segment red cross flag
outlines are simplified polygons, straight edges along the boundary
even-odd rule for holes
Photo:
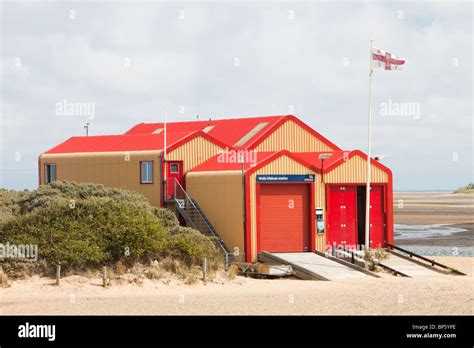
[[[405,64],[405,60],[390,53],[379,49],[374,47],[372,50],[372,69],[383,68],[386,70],[402,70],[403,65]]]

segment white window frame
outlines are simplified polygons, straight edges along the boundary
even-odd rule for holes
[[[170,163],[170,174],[179,174],[179,163]],[[175,171],[172,170],[172,169],[175,164],[177,166],[177,170]]]
[[[140,164],[140,183],[143,184],[153,184],[153,161],[141,161]]]

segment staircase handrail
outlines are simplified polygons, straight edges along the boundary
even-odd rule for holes
[[[194,208],[198,213],[201,219],[202,220],[203,220],[210,231],[214,233],[214,231],[212,227],[208,224],[206,219],[203,216],[200,211],[197,207],[184,189],[175,177],[175,183],[174,181],[175,186],[174,195],[175,200],[177,199],[176,196],[176,186],[178,186],[179,187],[181,192],[185,195],[186,200],[187,200],[191,203]]]
[[[201,212],[179,182],[175,177],[174,179],[174,183],[175,187],[173,195],[174,199],[178,204],[177,199],[176,192],[177,192],[176,188],[179,188],[180,190],[184,195],[186,200],[190,202],[194,209],[199,215],[201,219],[206,225],[211,234],[215,236],[219,245],[224,252],[225,254],[226,261],[227,263],[229,259],[229,255],[234,255],[228,251],[226,247],[222,242],[219,235],[217,233],[214,228],[210,226],[206,219],[201,213]],[[196,226],[194,223],[191,219],[189,219],[193,225],[195,228]]]

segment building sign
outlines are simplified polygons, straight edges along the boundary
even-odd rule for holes
[[[315,182],[315,175],[313,174],[301,175],[275,175],[267,174],[265,175],[257,175],[256,182],[259,183],[277,183],[298,182]]]

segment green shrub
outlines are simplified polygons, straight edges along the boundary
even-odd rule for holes
[[[201,265],[202,259],[207,257],[210,267],[217,267],[222,257],[213,240],[190,228],[181,227],[175,213],[170,210],[152,207],[143,195],[127,190],[109,188],[97,184],[66,182],[56,182],[31,191],[18,192],[0,189],[0,243],[21,244],[38,244],[39,262],[34,263],[8,260],[1,262],[6,273],[14,277],[35,273],[49,273],[54,265],[60,263],[65,271],[95,269],[105,265],[116,266],[117,272],[122,273],[126,266],[131,266],[138,261],[153,260],[173,257],[175,261],[189,268],[195,265]]]
[[[191,228],[178,226],[170,231],[167,247],[168,253],[173,256],[182,258],[188,265],[196,264],[201,265],[203,258],[207,258],[210,265],[216,265],[222,261],[222,255],[216,247],[214,241],[210,238]]]
[[[0,227],[4,223],[10,218],[14,216],[19,213],[19,209],[18,202],[24,195],[28,194],[28,191],[21,191],[7,190],[0,187]]]
[[[38,244],[39,258],[54,264],[59,263],[67,267],[81,268],[119,261],[130,262],[136,261],[146,256],[151,256],[162,251],[165,245],[164,229],[152,213],[128,202],[121,202],[102,197],[85,200],[79,200],[72,209],[67,199],[61,198],[52,199],[47,206],[35,209],[31,212],[9,221],[4,225],[3,230],[0,234],[0,242],[14,244]]]
[[[41,208],[49,206],[54,198],[61,198],[68,199],[72,203],[81,200],[92,198],[98,198],[102,197],[136,206],[149,211],[153,209],[146,198],[140,194],[126,189],[110,188],[100,184],[86,183],[64,182],[59,181],[46,185],[41,185],[38,189],[27,192],[21,197],[18,200],[19,213],[24,214],[35,210]]]
[[[175,228],[179,226],[179,221],[176,215],[172,210],[164,208],[153,208],[153,212],[157,217],[161,223],[165,228],[170,229]]]
[[[474,193],[474,183],[469,183],[468,185],[461,187],[455,191],[453,192],[456,193]]]

